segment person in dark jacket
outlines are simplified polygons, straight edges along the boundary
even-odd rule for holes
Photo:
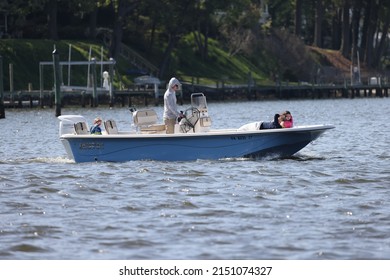
[[[282,126],[280,124],[281,119],[279,114],[275,114],[274,119],[272,122],[262,122],[260,126],[260,130],[263,129],[269,129],[282,128]]]

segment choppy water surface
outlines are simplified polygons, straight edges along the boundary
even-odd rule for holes
[[[90,163],[76,164],[66,158],[65,151],[58,138],[58,123],[53,109],[6,110],[6,119],[0,120],[0,259],[390,259],[390,166],[389,137],[390,123],[387,118],[390,99],[359,99],[312,100],[302,101],[269,101],[226,103],[208,103],[214,128],[237,127],[248,122],[260,120],[271,120],[274,113],[288,109],[292,111],[296,124],[334,124],[336,128],[326,133],[291,159],[231,160],[184,162],[137,161],[122,163]],[[91,121],[96,116],[116,119],[120,130],[130,127],[130,115],[126,109],[101,107],[96,109],[64,108],[62,114],[83,114]],[[158,114],[162,117],[162,107],[156,107]]]

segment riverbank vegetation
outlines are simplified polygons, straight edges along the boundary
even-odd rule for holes
[[[100,61],[102,50],[104,60],[111,58],[117,61],[115,82],[117,86],[128,86],[137,75],[151,74],[165,80],[174,75],[186,81],[198,80],[205,83],[241,83],[253,79],[256,83],[269,84],[281,81],[296,82],[329,82],[338,78],[347,79],[351,68],[356,67],[382,73],[387,69],[389,49],[388,33],[390,24],[390,2],[385,0],[314,0],[272,0],[215,0],[211,1],[175,0],[87,0],[83,1],[69,0],[42,0],[30,1],[15,0],[2,2],[0,6],[0,54],[4,60],[4,87],[10,88],[9,65],[13,67],[13,81],[15,89],[26,88],[29,83],[34,88],[39,87],[39,62],[51,60],[54,47],[59,51],[61,60],[87,60],[93,57]],[[86,85],[87,70],[76,66],[72,68],[72,83]],[[347,64],[342,67],[335,62],[334,57],[342,57]],[[52,73],[45,74],[45,83],[50,83]],[[65,72],[64,81],[68,79]]]

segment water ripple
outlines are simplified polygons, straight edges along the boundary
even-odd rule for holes
[[[0,239],[0,259],[390,259],[390,204],[387,199],[390,195],[390,180],[388,138],[389,124],[375,125],[371,116],[372,112],[385,112],[389,106],[389,99],[347,100],[267,101],[235,103],[216,103],[208,105],[214,112],[233,112],[228,118],[217,115],[212,119],[215,127],[239,126],[247,121],[249,111],[260,119],[286,108],[293,112],[297,124],[311,123],[314,115],[317,123],[334,123],[337,127],[292,157],[281,159],[227,159],[215,161],[171,162],[139,161],[120,163],[95,163],[76,164],[68,159],[58,137],[58,122],[51,111],[39,110],[9,111],[6,120],[0,120],[2,129],[11,133],[0,136]],[[127,125],[130,120],[127,110],[73,108],[66,111],[73,114],[83,114],[89,119],[114,115],[118,125]],[[345,122],[350,116],[351,108],[358,115],[359,122]],[[163,107],[155,107],[160,116]],[[41,128],[43,118],[47,126]]]

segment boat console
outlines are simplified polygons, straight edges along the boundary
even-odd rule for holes
[[[211,119],[208,113],[208,109],[207,105],[206,98],[203,93],[193,93],[191,96],[191,107],[185,110],[184,114],[184,118],[181,119],[179,123],[175,125],[175,133],[191,133],[206,132],[210,130],[211,124]],[[133,123],[136,128],[137,133],[165,133],[165,124],[158,124],[158,117],[156,113],[153,109],[143,109],[141,110],[131,110],[133,119]]]
[[[176,125],[175,129],[175,133],[189,133],[206,132],[210,130],[211,124],[211,119],[208,113],[208,109],[207,105],[206,98],[203,93],[193,93],[191,96],[191,107],[187,109],[184,113],[184,118]]]

